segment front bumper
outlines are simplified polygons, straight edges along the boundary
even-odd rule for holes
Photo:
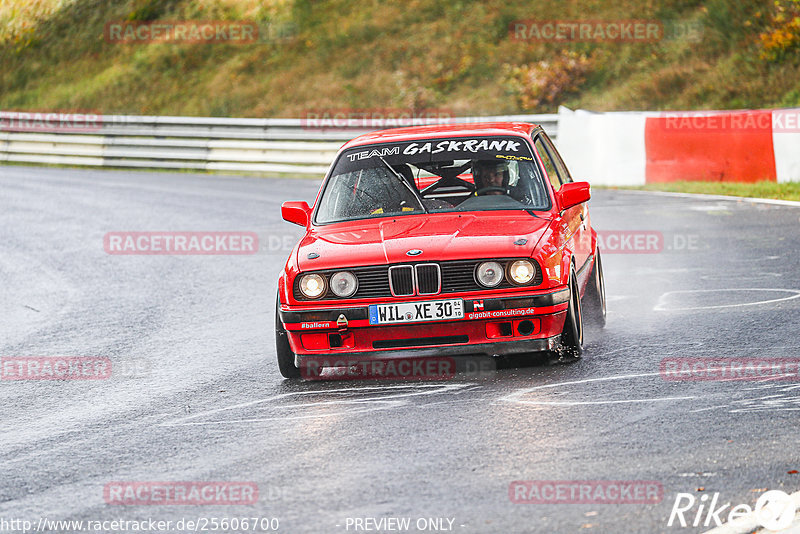
[[[370,325],[368,306],[349,307],[333,306],[314,308],[281,306],[280,316],[288,335],[290,346],[295,355],[295,363],[299,367],[304,359],[329,355],[351,359],[363,358],[382,359],[436,356],[483,355],[492,356],[551,350],[557,346],[563,327],[569,299],[569,288],[561,288],[554,291],[497,298],[464,299],[465,319],[433,322],[381,325]],[[426,300],[450,298],[439,295]]]
[[[513,341],[505,341],[490,343],[482,343],[459,345],[443,345],[434,347],[418,348],[410,348],[398,350],[387,350],[352,352],[335,352],[333,362],[342,360],[342,365],[350,364],[361,359],[375,360],[406,359],[429,357],[474,356],[478,355],[496,356],[538,352],[556,349],[558,345],[560,336],[556,335],[552,337]],[[312,359],[317,360],[322,355],[317,354],[295,354],[295,365],[300,369],[303,365],[304,360]]]

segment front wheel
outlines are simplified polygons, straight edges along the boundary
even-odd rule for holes
[[[275,324],[275,332],[276,350],[279,369],[282,376],[288,379],[293,379],[300,378],[301,374],[299,368],[295,366],[294,359],[295,356],[291,349],[288,339],[288,335],[280,319],[279,308],[279,300],[276,299]]]
[[[587,287],[583,302],[584,306],[584,310],[585,322],[589,325],[600,328],[604,327],[606,323],[606,299],[605,288],[600,251],[598,247],[596,254],[594,265]]]
[[[559,352],[559,360],[567,362],[580,359],[583,349],[583,325],[581,303],[578,282],[573,270],[570,277],[570,298],[567,311],[567,315],[561,335],[561,346]]]

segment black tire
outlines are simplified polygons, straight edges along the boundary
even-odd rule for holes
[[[294,360],[295,356],[291,349],[288,339],[288,335],[286,332],[280,319],[279,308],[279,300],[276,300],[275,323],[275,332],[276,350],[279,369],[282,376],[288,379],[296,379],[301,377],[301,373],[299,368],[295,366]]]
[[[605,288],[600,251],[598,247],[596,251],[596,258],[583,300],[583,305],[584,323],[590,326],[598,328],[603,328],[606,323],[606,299]]]
[[[559,355],[561,361],[571,361],[579,359],[583,351],[583,325],[581,305],[581,300],[577,280],[573,269],[570,276],[570,298],[563,330],[561,336],[561,344]]]

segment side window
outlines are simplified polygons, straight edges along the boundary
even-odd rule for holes
[[[556,192],[559,190],[562,184],[555,164],[551,158],[542,141],[541,136],[538,136],[534,142],[535,147],[544,164],[546,172],[553,188]]]
[[[558,170],[560,176],[563,182],[568,183],[573,181],[569,172],[560,155],[552,143],[552,141],[546,136],[540,136],[540,139],[543,139],[552,158]]]

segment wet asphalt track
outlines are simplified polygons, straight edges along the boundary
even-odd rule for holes
[[[586,357],[575,365],[512,368],[444,382],[402,383],[372,382],[287,383],[280,378],[274,357],[272,327],[276,277],[299,230],[280,219],[279,204],[286,199],[314,199],[318,182],[176,174],[0,167],[0,356],[93,356],[110,358],[119,372],[106,381],[0,381],[0,519],[195,519],[201,517],[278,517],[282,533],[345,533],[347,517],[453,518],[454,533],[574,532],[699,532],[707,529],[665,526],[677,492],[718,493],[725,502],[754,504],[762,489],[800,490],[800,475],[786,473],[800,467],[800,381],[722,382],[668,382],[659,377],[659,363],[665,357],[800,357],[800,300],[791,292],[752,289],[800,290],[800,209],[742,202],[679,198],[635,192],[596,191],[590,207],[596,229],[662,232],[662,253],[604,255],[609,317],[605,332],[588,334]],[[113,256],[103,252],[104,233],[130,230],[239,230],[259,233],[262,251],[250,256]],[[248,481],[257,483],[261,496],[253,506],[113,506],[104,503],[103,487],[111,481]],[[662,483],[665,496],[660,504],[515,504],[509,501],[508,486],[514,480],[650,480]]]

